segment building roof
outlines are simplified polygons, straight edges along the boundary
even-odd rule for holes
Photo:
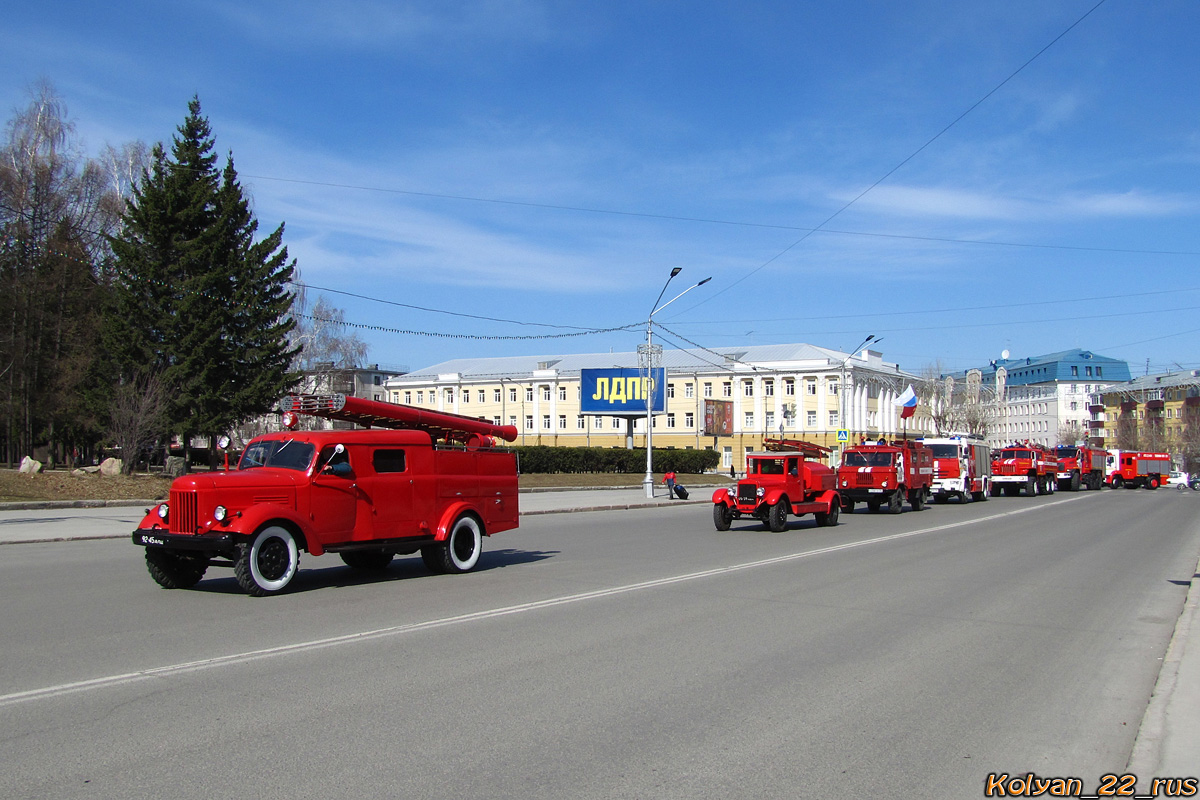
[[[753,345],[710,349],[663,349],[660,363],[670,373],[696,372],[701,373],[736,371],[754,372],[756,368],[789,370],[838,368],[850,355],[839,351],[808,344]],[[393,379],[393,383],[410,381],[421,382],[447,375],[475,378],[530,376],[541,370],[553,370],[564,376],[578,375],[581,369],[635,368],[639,366],[637,352],[609,352],[586,354],[516,356],[456,359],[422,368]],[[899,365],[879,361],[875,366],[900,375]],[[855,360],[855,368],[862,369],[864,365]]]
[[[1200,386],[1200,370],[1184,371],[1141,376],[1115,386],[1108,386],[1105,392],[1133,392],[1169,388],[1192,387]]]
[[[980,368],[984,382],[994,380],[998,368],[1003,367],[1007,372],[1006,385],[1017,386],[1065,381],[1074,382],[1089,380],[1110,383],[1130,381],[1130,372],[1127,362],[1080,349],[1073,349],[1033,357],[995,360]],[[966,371],[951,374],[956,380],[965,378]],[[1076,373],[1072,373],[1072,367],[1077,367]],[[1086,367],[1092,367],[1090,375]]]

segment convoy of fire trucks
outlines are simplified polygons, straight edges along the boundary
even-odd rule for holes
[[[470,572],[479,563],[483,537],[519,527],[517,454],[496,441],[516,441],[517,429],[474,418],[342,395],[294,395],[281,402],[283,430],[249,440],[235,469],[178,477],[171,485],[169,499],[148,510],[131,539],[144,549],[149,575],[165,589],[191,588],[213,567],[230,567],[240,588],[256,597],[287,589],[297,574],[301,550],[315,556],[336,552],[351,569],[383,571],[396,556],[419,553],[428,570],[441,573]],[[774,532],[786,531],[789,518],[812,514],[818,526],[834,526],[861,501],[873,512],[921,511],[929,500],[983,501],[1000,494],[1029,496],[1102,487],[1155,489],[1167,483],[1171,468],[1170,454],[1063,446],[1052,449],[1028,442],[1015,442],[992,453],[983,440],[962,434],[921,440],[865,441],[845,449],[837,469],[821,463],[832,451],[802,440],[765,438],[762,452],[747,453],[745,478],[712,494],[714,526],[726,532],[735,520],[752,519]],[[296,430],[301,415],[357,424],[358,430]]]

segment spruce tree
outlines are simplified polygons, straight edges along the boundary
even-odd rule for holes
[[[199,99],[193,98],[168,156],[160,145],[153,150],[151,165],[136,188],[122,220],[122,233],[112,241],[117,267],[117,313],[109,330],[110,350],[126,380],[147,372],[158,375],[168,392],[165,416],[169,429],[186,437],[197,434],[213,436],[268,410],[297,380],[287,368],[294,354],[286,336],[295,324],[290,315],[292,296],[286,288],[295,267],[282,243],[283,225],[260,241],[254,242],[257,226],[229,155],[224,171],[217,172],[210,125],[200,112]]]

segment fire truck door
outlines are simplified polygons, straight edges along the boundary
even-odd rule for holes
[[[371,538],[392,538],[417,535],[416,514],[414,507],[414,495],[413,476],[406,449],[395,447],[379,447],[372,454],[373,475],[361,482],[360,514],[368,514],[371,520]]]
[[[335,453],[335,446],[325,446],[319,455],[314,476],[310,488],[310,512],[315,531],[323,543],[329,543],[350,540],[354,531],[357,513],[356,462],[347,449],[341,453]],[[326,468],[340,463],[350,465],[349,471],[342,469],[331,471]]]

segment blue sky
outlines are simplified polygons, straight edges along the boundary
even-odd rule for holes
[[[914,371],[934,362],[951,371],[983,364],[1007,349],[1016,357],[1081,347],[1128,360],[1134,373],[1200,367],[1200,48],[1200,7],[1193,0],[952,2],[549,3],[529,1],[180,2],[21,4],[7,10],[0,38],[0,104],[7,122],[39,78],[56,86],[89,154],[130,141],[169,141],[195,93],[213,127],[221,154],[231,150],[264,231],[286,221],[286,242],[306,281],[356,324],[392,330],[357,329],[376,363],[421,368],[453,357],[633,350],[644,339],[646,318],[672,267],[684,267],[663,300],[708,276],[713,278],[656,315],[665,348],[803,342],[845,350],[874,333],[886,358]],[[628,325],[632,331],[563,336]]]

